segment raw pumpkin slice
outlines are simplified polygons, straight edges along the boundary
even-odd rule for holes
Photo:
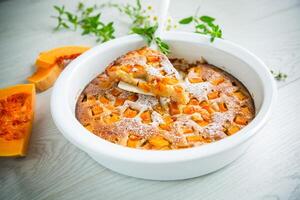
[[[38,68],[48,68],[54,65],[55,64],[59,64],[58,62],[63,60],[64,59],[73,59],[89,49],[91,49],[89,47],[81,46],[65,46],[63,47],[55,48],[51,50],[43,52],[41,52],[36,61],[36,63],[35,63]]]
[[[8,88],[0,89],[0,148],[0,156],[25,156],[26,154],[27,148],[31,133],[33,119],[34,115],[35,97],[35,88],[33,84],[20,84]]]
[[[62,70],[56,63],[55,65],[49,68],[40,68],[31,76],[26,79],[29,81],[29,82],[34,84],[37,89],[37,90],[42,91],[46,90],[52,86],[60,74]]]

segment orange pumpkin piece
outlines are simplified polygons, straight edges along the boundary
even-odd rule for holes
[[[136,116],[138,113],[137,111],[130,108],[127,108],[124,113],[124,117],[128,118],[132,118]]]
[[[195,135],[193,136],[189,136],[185,138],[190,142],[199,142],[203,141],[203,140],[202,136]]]
[[[215,92],[212,92],[207,95],[208,97],[208,99],[215,99],[219,97],[219,92],[217,91],[213,91]]]
[[[200,110],[199,113],[200,113],[202,118],[206,121],[210,121],[211,117],[210,113],[206,110]]]
[[[180,114],[180,109],[179,111],[178,105],[175,101],[171,101],[169,105],[170,114],[173,115]]]
[[[144,112],[140,115],[140,116],[142,120],[142,122],[147,124],[151,122],[151,115],[150,111],[146,111]]]
[[[160,58],[159,56],[153,56],[149,55],[148,57],[147,55],[147,61],[150,62],[157,62],[161,59]]]
[[[192,114],[196,112],[196,110],[194,106],[187,106],[183,109],[183,113],[186,114]]]
[[[163,77],[162,83],[165,84],[174,85],[178,83],[180,81],[174,78],[166,77],[164,79]]]
[[[204,127],[208,125],[210,123],[206,121],[199,121],[197,122],[200,126]]]
[[[121,93],[122,92],[118,89],[116,88],[113,88],[111,92],[112,95],[116,97],[120,95]]]
[[[0,89],[0,148],[0,156],[24,156],[26,155],[28,143],[30,138],[33,120],[34,116],[35,96],[35,88],[33,84],[20,84],[8,88]]]
[[[109,104],[109,100],[105,97],[104,96],[100,96],[99,101],[103,104]]]
[[[140,142],[140,138],[135,136],[136,135],[129,135],[127,142],[127,146],[132,148],[136,148],[139,142]]]
[[[200,77],[192,77],[188,78],[189,82],[192,83],[198,83],[203,82],[202,78]]]
[[[189,127],[185,126],[181,128],[183,129],[182,130],[184,134],[187,134],[195,132],[194,131],[192,127]]]
[[[164,116],[163,118],[166,124],[169,124],[173,122],[174,121],[171,116],[167,115],[168,116]]]
[[[113,113],[113,114],[110,115],[105,117],[104,120],[105,123],[107,124],[111,124],[116,122],[120,120],[120,119],[119,115]]]
[[[42,91],[43,91],[51,87],[54,83],[60,74],[63,69],[66,65],[65,60],[72,60],[90,48],[86,47],[76,46],[65,46],[67,47],[62,47],[50,50],[51,51],[42,52],[38,57],[36,61],[37,71],[31,76],[26,79],[31,83],[35,84],[37,90]]]
[[[38,91],[44,91],[53,86],[54,83],[60,74],[62,70],[56,63],[54,66],[47,68],[40,68],[31,76],[26,79],[31,83],[33,83]]]
[[[227,134],[230,135],[232,135],[240,130],[240,128],[239,127],[235,125],[231,125],[227,130]]]
[[[164,130],[169,131],[171,130],[171,127],[169,125],[165,124],[160,124],[159,127]]]
[[[41,52],[38,57],[35,64],[39,68],[48,68],[52,66],[57,63],[58,60],[63,58],[66,59],[73,59],[76,57],[91,48],[83,46],[65,46],[63,47],[55,48],[48,51]]]
[[[140,82],[139,81],[138,86],[139,88],[147,92],[150,92],[151,91],[151,87],[148,83]]]
[[[116,106],[116,107],[124,104],[125,100],[126,99],[120,98],[116,98],[114,106]]]
[[[246,125],[248,122],[248,120],[242,116],[241,115],[237,115],[234,120],[235,123],[242,125]]]
[[[127,144],[127,146],[132,148],[136,148],[139,141],[137,140],[128,139]]]
[[[218,104],[220,112],[221,111],[222,112],[226,112],[228,109],[226,103],[222,102]]]
[[[207,103],[205,103],[201,105],[201,107],[209,112],[210,114],[214,112],[214,109],[211,107],[212,106]]]
[[[134,101],[137,101],[138,97],[138,95],[134,94],[129,96],[128,95],[128,100],[136,102]]]
[[[93,106],[92,110],[92,114],[95,115],[97,115],[103,112],[103,108],[98,105],[94,105],[96,106]]]
[[[250,108],[246,106],[241,108],[241,112],[246,115],[250,115],[251,113],[250,109],[248,109]]]
[[[239,91],[235,92],[232,94],[237,98],[242,101],[243,100],[247,97],[241,92]]]
[[[161,148],[165,146],[168,146],[169,144],[169,143],[166,139],[161,136],[153,136],[148,140],[150,144],[154,146],[156,148]]]
[[[218,85],[223,82],[224,82],[224,78],[222,77],[220,77],[220,78],[212,80],[211,83],[214,85]]]

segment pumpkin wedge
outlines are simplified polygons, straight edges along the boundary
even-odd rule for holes
[[[26,155],[28,143],[30,138],[33,120],[34,116],[35,96],[35,86],[32,84],[20,84],[8,88],[0,89],[0,148],[0,156],[24,156]]]
[[[35,84],[37,90],[41,92],[42,91],[46,90],[52,86],[60,74],[61,72],[68,64],[71,61],[81,54],[89,49],[89,47],[81,46],[64,46],[66,47],[61,47],[40,53],[36,61],[37,71],[31,76],[26,79],[31,83]]]
[[[40,68],[31,76],[26,79],[29,81],[29,82],[34,84],[38,91],[42,91],[46,90],[52,86],[60,74],[62,70],[56,63],[55,65],[49,68]]]
[[[63,47],[55,48],[51,50],[43,52],[40,53],[35,63],[38,68],[48,68],[54,65],[54,64],[58,64],[57,62],[63,59],[73,59],[89,49],[89,47],[81,46],[65,46]]]

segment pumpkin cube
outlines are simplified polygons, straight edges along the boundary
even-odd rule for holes
[[[107,97],[101,96],[100,95],[99,101],[103,104],[109,104],[109,99],[105,98]]]
[[[180,109],[179,111],[178,105],[175,101],[171,101],[169,105],[169,110],[171,115],[181,114],[180,113]]]
[[[98,105],[96,105],[92,107],[92,113],[93,115],[97,115],[103,112],[103,108]]]
[[[111,124],[116,122],[120,120],[120,116],[114,113],[112,113],[112,114],[105,117],[104,118],[104,122],[107,124]]]
[[[192,136],[187,136],[186,138],[188,142],[199,142],[203,141],[203,140],[202,136],[196,135]]]
[[[215,79],[210,82],[214,85],[218,85],[223,82],[224,82],[224,78],[222,77]]]
[[[133,102],[137,101],[138,97],[138,95],[134,94],[129,96],[128,95],[128,100],[133,101]]]
[[[167,124],[160,124],[159,127],[164,130],[169,131],[171,131],[171,127]]]
[[[140,116],[142,120],[142,122],[147,124],[151,123],[152,119],[151,121],[151,115],[150,111],[144,111]]]
[[[212,92],[207,95],[209,100],[218,98],[219,96],[219,92],[217,91],[213,91],[215,92]]]
[[[200,77],[189,77],[188,79],[190,83],[198,83],[203,82],[202,78]]]
[[[230,125],[227,130],[227,134],[230,135],[232,135],[240,130],[240,128],[238,126],[234,125]]]
[[[127,108],[124,113],[123,116],[127,118],[131,118],[135,117],[138,113],[139,112],[135,110],[130,108]]]
[[[245,99],[247,97],[240,91],[236,91],[238,92],[234,92],[233,95],[241,101]]]
[[[169,143],[166,139],[161,136],[154,136],[150,137],[148,141],[150,141],[148,142],[156,148],[161,148],[165,146],[168,146],[169,144]]]
[[[222,102],[220,102],[219,104],[218,102],[219,110],[222,112],[226,112],[228,109],[226,103]]]
[[[235,123],[242,125],[246,125],[248,122],[248,120],[244,117],[240,115],[237,115],[234,120]]]
[[[117,106],[115,107],[123,105],[125,101],[125,99],[121,98],[116,98],[114,106]]]

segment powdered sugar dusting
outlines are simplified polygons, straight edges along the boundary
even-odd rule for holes
[[[154,135],[160,135],[170,142],[170,148],[190,147],[207,143],[227,137],[229,125],[236,125],[241,129],[244,125],[237,124],[236,119],[236,115],[243,115],[243,112],[251,113],[245,119],[252,121],[254,110],[251,98],[243,100],[238,99],[231,93],[244,88],[232,78],[208,65],[201,65],[201,70],[186,70],[190,67],[199,67],[195,64],[186,67],[178,73],[173,66],[165,56],[154,52],[154,65],[147,64],[148,60],[143,56],[137,57],[133,54],[129,54],[129,58],[121,58],[122,64],[127,65],[140,65],[144,66],[150,76],[165,77],[161,73],[163,69],[167,76],[176,76],[180,73],[186,79],[177,84],[187,91],[191,98],[196,98],[198,102],[191,101],[187,105],[178,103],[179,114],[172,113],[172,106],[168,97],[157,97],[139,94],[135,102],[127,98],[135,93],[120,90],[116,92],[117,82],[113,82],[109,89],[100,89],[98,82],[92,81],[86,88],[77,102],[76,116],[82,124],[89,128],[93,127],[92,132],[101,137],[115,143],[127,146],[129,136],[136,135],[138,140],[142,139],[136,148],[149,148],[149,143],[148,139]],[[94,113],[93,107],[97,108],[97,106],[103,107],[101,114]],[[120,98],[125,100],[124,105],[115,106]],[[99,98],[103,95],[109,102],[101,103]],[[213,81],[220,77],[225,79],[220,84]],[[187,77],[191,78],[195,78],[197,83],[191,83]],[[157,64],[155,56],[159,56],[160,60],[160,65]],[[133,109],[138,112],[127,110],[127,114],[123,113],[129,108]],[[142,113],[146,110],[150,112],[150,119],[147,113]],[[209,94],[216,91],[218,92],[217,96],[210,96],[217,93]],[[246,105],[250,110],[244,111]],[[166,116],[171,117],[168,123]],[[206,99],[205,104],[199,103]],[[167,125],[164,127],[159,125],[161,124]],[[189,73],[186,78],[187,71]],[[148,147],[145,146],[147,142]]]
[[[164,121],[161,116],[160,114],[155,111],[153,111],[151,115],[152,121],[152,125],[158,125],[164,123]]]
[[[200,101],[207,100],[207,94],[211,92],[212,91],[212,87],[211,83],[207,82],[193,83],[193,84],[188,81],[188,79],[186,79],[185,83],[184,81],[184,86],[186,90],[190,93],[196,98]]]

